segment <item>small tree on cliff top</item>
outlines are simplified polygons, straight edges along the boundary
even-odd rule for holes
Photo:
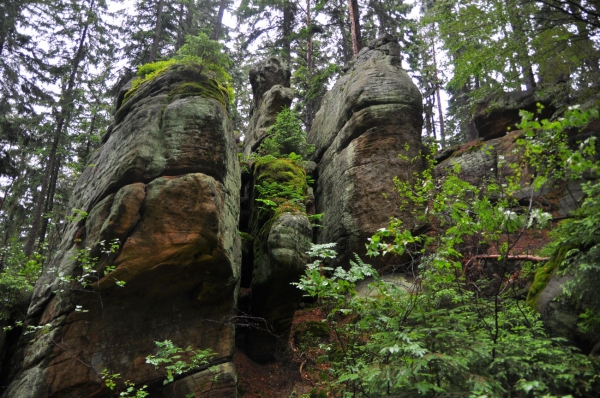
[[[314,150],[314,145],[311,145],[306,142],[306,134],[301,127],[301,121],[296,112],[288,108],[280,112],[277,116],[275,124],[269,129],[270,134],[261,144],[258,151],[261,156],[270,155],[277,157],[281,157],[295,153],[299,155],[303,158],[307,158]]]

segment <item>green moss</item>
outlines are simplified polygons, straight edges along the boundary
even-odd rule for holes
[[[223,86],[213,79],[207,78],[203,72],[205,72],[202,65],[171,59],[172,60],[160,61],[140,66],[137,73],[138,78],[132,82],[132,88],[124,94],[123,104],[132,97],[143,83],[149,82],[157,78],[173,68],[179,68],[188,78],[192,78],[192,81],[187,82],[174,89],[169,95],[169,101],[174,95],[185,96],[200,96],[206,98],[213,98],[217,100],[227,108],[233,97],[233,93],[232,89]]]
[[[526,304],[535,310],[537,310],[538,300],[540,294],[548,284],[553,274],[556,269],[561,269],[560,267],[566,255],[573,247],[567,246],[563,246],[553,255],[551,259],[547,261],[545,265],[540,268],[535,274],[534,280],[529,290],[528,295],[526,300]]]
[[[261,255],[272,224],[284,213],[305,213],[306,192],[308,187],[306,180],[306,172],[301,162],[285,158],[277,158],[270,156],[257,158],[253,165],[256,198],[273,202],[271,206],[262,206],[254,214],[251,224],[251,232],[257,237],[254,241],[254,257],[256,261]]]
[[[199,96],[205,98],[212,98],[218,101],[226,108],[229,103],[229,95],[227,89],[219,84],[215,80],[209,79],[208,80],[199,82],[187,82],[180,85],[169,93],[169,101],[171,101],[173,97],[177,96],[181,98],[192,96]]]
[[[123,104],[129,99],[136,93],[138,88],[144,83],[155,79],[163,74],[174,65],[176,64],[176,60],[168,60],[166,61],[159,61],[152,63],[146,64],[139,67],[137,72],[138,78],[132,82],[132,88],[125,93],[123,101]]]

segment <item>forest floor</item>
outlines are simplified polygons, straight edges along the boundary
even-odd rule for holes
[[[322,310],[318,307],[299,310],[295,313],[291,330],[285,349],[277,355],[277,360],[264,366],[253,361],[240,351],[235,355],[234,362],[238,375],[238,388],[239,396],[245,398],[299,398],[303,396],[319,397],[327,395],[316,395],[325,393],[320,387],[319,372],[325,370],[327,366],[318,364],[318,356],[324,354],[312,344],[301,344],[302,348],[296,347],[298,343],[295,332],[298,327],[309,322],[320,322],[325,316]]]

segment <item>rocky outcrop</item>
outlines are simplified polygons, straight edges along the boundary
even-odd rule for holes
[[[267,135],[268,130],[275,122],[278,113],[282,110],[290,107],[295,92],[290,87],[289,89],[291,72],[286,62],[278,58],[271,57],[252,66],[250,73],[250,80],[253,92],[253,100],[250,112],[250,117],[249,126],[244,137],[244,147],[243,152],[246,156],[257,150],[261,143]]]
[[[180,347],[209,348],[216,352],[213,363],[219,364],[218,390],[224,392],[213,396],[235,397],[235,370],[231,362],[234,350],[234,326],[227,321],[235,311],[240,268],[240,243],[236,229],[239,213],[240,174],[232,130],[225,101],[217,85],[189,66],[178,66],[141,85],[119,109],[100,149],[94,154],[75,187],[71,206],[89,213],[87,218],[72,221],[66,227],[59,250],[35,288],[25,326],[44,330],[22,336],[17,352],[12,359],[12,383],[2,397],[59,397],[108,396],[110,392],[99,375],[104,369],[121,375],[118,386],[127,380],[138,385],[147,384],[153,396],[183,397],[199,388],[207,388],[213,378],[205,371],[182,380],[160,393],[165,373],[145,363],[146,356],[156,352],[154,342],[169,339]],[[107,254],[98,243],[116,241],[119,248]]]
[[[523,149],[516,141],[522,137],[522,131],[518,130],[507,133],[504,137],[484,141],[474,141],[458,146],[447,148],[436,155],[438,162],[433,173],[438,177],[443,177],[454,171],[454,165],[460,165],[458,176],[462,179],[476,186],[482,187],[489,181],[504,184],[516,173],[511,165],[516,165],[520,173],[519,183],[522,188],[514,193],[514,197],[519,200],[528,203],[529,199],[540,200],[543,196],[548,210],[554,212],[559,217],[568,216],[571,212],[579,207],[583,196],[581,181],[561,182],[549,181],[537,190],[530,185],[536,171],[525,161]]]
[[[421,172],[422,162],[410,160],[420,156],[421,147],[422,103],[421,95],[409,76],[401,67],[400,48],[396,38],[388,35],[372,42],[353,61],[350,68],[324,97],[321,108],[317,114],[307,140],[316,147],[312,160],[318,163],[316,196],[316,213],[324,213],[322,221],[323,228],[318,231],[318,243],[336,242],[342,264],[347,261],[352,253],[364,254],[366,240],[378,229],[387,225],[390,215],[402,219],[408,228],[415,227],[409,211],[399,212],[399,200],[394,191],[393,178],[397,176],[402,179],[411,178],[413,172]],[[406,158],[398,158],[399,153]]]
[[[474,124],[478,133],[478,139],[487,140],[502,137],[510,130],[507,129],[516,130],[516,124],[521,122],[520,110],[525,110],[533,113],[537,113],[537,102],[545,106],[540,116],[542,119],[550,117],[556,110],[552,105],[552,101],[548,99],[540,98],[536,90],[529,90],[527,91],[517,91],[496,95],[485,100],[479,103],[473,119]]]

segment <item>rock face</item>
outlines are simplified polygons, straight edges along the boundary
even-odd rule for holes
[[[352,253],[364,254],[366,240],[378,229],[387,225],[390,215],[402,219],[409,229],[414,225],[408,212],[399,212],[399,201],[394,191],[393,178],[397,176],[402,179],[411,178],[413,172],[421,171],[422,163],[398,158],[399,153],[410,159],[421,156],[422,97],[414,83],[401,67],[400,48],[396,38],[388,35],[374,41],[357,56],[347,72],[324,97],[321,108],[317,114],[307,140],[317,147],[311,159],[318,163],[318,179],[316,193],[316,213],[324,213],[322,221],[324,227],[318,231],[318,243],[336,242],[342,264],[346,262]]]
[[[479,104],[473,120],[475,126],[478,132],[478,138],[486,140],[502,137],[508,132],[507,128],[516,129],[516,124],[521,122],[520,110],[526,110],[530,112],[536,113],[537,109],[537,102],[542,103],[545,107],[540,118],[548,118],[554,113],[555,109],[552,105],[552,101],[547,99],[538,98],[535,90],[529,90],[527,91],[516,91],[499,95],[488,99]]]
[[[256,160],[252,166],[252,176],[247,189],[249,193],[250,213],[249,220],[245,226],[240,225],[240,229],[251,237],[251,247],[246,248],[246,252],[251,252],[250,256],[244,255],[242,267],[244,275],[251,274],[250,281],[243,277],[242,286],[250,291],[249,296],[241,298],[240,306],[243,313],[251,315],[255,321],[248,327],[239,328],[240,346],[252,360],[263,363],[274,359],[279,343],[285,343],[295,313],[301,300],[302,292],[290,283],[299,281],[304,272],[312,239],[312,227],[306,215],[307,190],[306,172],[302,162],[286,158],[264,158]]]
[[[69,223],[66,227],[59,251],[36,286],[27,317],[26,326],[46,325],[43,331],[22,336],[17,352],[12,359],[12,383],[2,397],[61,397],[106,396],[110,394],[99,375],[104,369],[121,375],[118,386],[127,380],[139,385],[148,383],[151,396],[183,397],[198,390],[214,388],[215,397],[234,397],[236,374],[231,360],[234,352],[234,327],[227,320],[235,311],[240,268],[240,243],[236,228],[239,215],[240,172],[236,157],[233,133],[223,98],[214,97],[209,90],[183,93],[177,89],[186,84],[204,88],[215,85],[190,67],[173,67],[153,80],[143,83],[116,113],[115,121],[75,187],[71,206],[90,213],[87,218]],[[145,356],[156,353],[154,341],[171,340],[180,347],[209,348],[216,352],[213,362],[218,364],[219,381],[212,387],[213,376],[204,371],[180,381],[161,392],[165,372],[145,363]],[[103,254],[98,242],[114,240],[119,242],[119,250],[109,255]],[[90,248],[93,271],[88,270],[89,277],[81,276],[85,247]],[[76,280],[92,283],[86,288]]]
[[[289,89],[291,72],[288,65],[280,59],[275,57],[271,57],[266,60],[253,65],[250,71],[250,80],[253,92],[253,101],[250,112],[251,117],[248,129],[245,134],[243,151],[245,155],[248,155],[256,150],[262,141],[267,135],[268,128],[273,125],[279,112],[284,109],[290,107],[295,92],[290,87]]]
[[[302,296],[302,291],[290,283],[299,281],[309,259],[306,253],[310,248],[312,236],[312,228],[305,214],[299,213],[285,213],[274,220],[269,232],[264,252],[255,261],[252,288],[251,308],[253,316],[262,318],[268,323],[265,328],[250,329],[246,334],[246,345],[245,350],[249,357],[259,362],[265,362],[274,358],[278,341],[287,341],[281,336],[286,336],[291,326],[293,317]]]

